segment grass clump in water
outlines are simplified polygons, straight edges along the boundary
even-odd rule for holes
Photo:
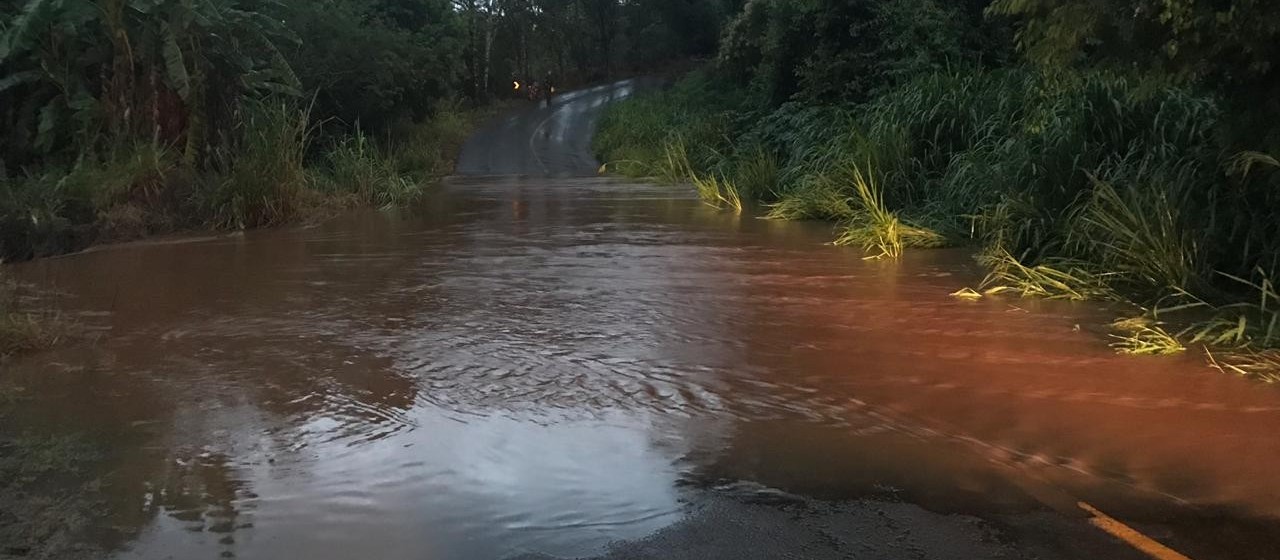
[[[99,485],[90,472],[103,457],[102,451],[92,444],[90,439],[82,435],[40,434],[17,430],[10,424],[0,431],[0,520],[0,543],[4,543],[4,552],[18,554],[14,557],[49,558],[99,557],[106,553],[77,542],[73,536],[91,528],[101,514]],[[66,488],[69,482],[78,482],[78,487]],[[6,412],[0,402],[0,418]]]
[[[0,270],[0,358],[51,347],[56,344],[69,333],[69,324],[52,309],[40,309],[38,303],[33,303],[34,298],[24,298],[17,283],[3,275]]]
[[[856,214],[852,198],[827,181],[819,180],[809,180],[804,185],[794,189],[778,201],[770,204],[766,217],[770,219],[796,220],[811,219],[819,219],[840,221],[850,219]]]
[[[718,208],[726,207],[740,213],[743,207],[742,200],[738,189],[731,181],[717,177],[713,174],[704,176],[695,174],[690,177],[693,184],[703,202]]]
[[[1255,293],[1255,300],[1219,305],[1214,305],[1183,292],[1182,297],[1192,301],[1180,305],[1157,308],[1156,313],[1168,317],[1183,317],[1187,314],[1195,314],[1205,318],[1183,319],[1190,324],[1177,335],[1192,344],[1204,345],[1209,353],[1210,365],[1221,370],[1270,382],[1280,381],[1280,294],[1270,276],[1261,270],[1257,270],[1252,280],[1225,274],[1221,275]],[[1213,354],[1209,349],[1218,349],[1218,355]]]
[[[1114,297],[1114,292],[1107,283],[1106,277],[1089,271],[1079,263],[1063,260],[1030,266],[1024,264],[1001,246],[980,254],[980,262],[991,270],[980,285],[984,294],[1014,293],[1022,297],[1032,297],[1078,301],[1097,299],[1110,299]]]
[[[1121,353],[1136,355],[1167,355],[1180,353],[1186,351],[1186,346],[1175,336],[1166,331],[1160,323],[1145,317],[1134,317],[1118,320],[1112,323],[1111,327],[1116,332],[1111,335],[1115,340],[1111,346]]]
[[[1192,342],[1202,342],[1214,345],[1241,348],[1280,348],[1280,294],[1269,275],[1259,269],[1253,281],[1226,274],[1222,275],[1256,293],[1256,299],[1251,302],[1242,302],[1218,306],[1211,306],[1201,301],[1190,305],[1194,307],[1200,305],[1210,307],[1213,312],[1213,318],[1194,324],[1188,331],[1192,336]]]
[[[1256,350],[1243,350],[1229,351],[1216,354],[1206,349],[1210,366],[1221,371],[1269,383],[1280,383],[1280,349]]]
[[[847,173],[856,195],[854,217],[835,241],[835,245],[857,245],[872,253],[869,258],[898,258],[907,247],[938,247],[945,243],[944,237],[934,231],[906,223],[886,207],[882,191],[871,175],[858,166],[850,166]]]

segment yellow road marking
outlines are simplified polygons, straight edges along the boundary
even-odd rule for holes
[[[1090,523],[1152,557],[1158,560],[1190,560],[1190,558],[1165,546],[1082,501],[1077,503],[1079,507],[1092,515]]]

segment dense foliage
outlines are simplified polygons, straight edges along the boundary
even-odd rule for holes
[[[691,180],[710,203],[739,208],[741,198],[761,200],[774,218],[835,220],[840,224],[836,243],[863,246],[875,256],[896,256],[907,247],[974,242],[990,272],[988,289],[1052,297],[1128,299],[1188,326],[1180,337],[1160,337],[1150,322],[1123,337],[1122,350],[1138,352],[1166,351],[1180,339],[1255,350],[1280,345],[1280,301],[1271,279],[1280,276],[1280,176],[1276,99],[1280,5],[1252,0],[1008,0],[960,2],[929,0],[750,0],[725,28],[717,63],[667,91],[624,102],[606,115],[595,147],[616,171],[677,181]],[[1271,351],[1247,363],[1280,365],[1280,356]],[[1280,380],[1280,368],[1260,367],[1247,372]]]
[[[186,227],[253,227],[294,219],[308,209],[340,203],[398,203],[408,200],[425,178],[448,171],[449,150],[457,147],[473,112],[462,111],[507,95],[512,81],[554,75],[561,84],[578,82],[713,49],[724,10],[715,2],[681,0],[439,0],[0,0],[0,258],[22,258],[68,250],[104,238],[123,238]]]
[[[993,15],[1006,16],[1019,23],[1018,41],[1031,60],[1048,67],[1079,69],[1097,68],[1139,75],[1210,90],[1232,106],[1229,119],[1234,123],[1252,123],[1256,118],[1280,119],[1280,71],[1275,67],[1280,58],[1280,4],[1266,0],[995,0],[987,10]],[[1280,145],[1275,126],[1253,131],[1251,124],[1236,124],[1231,131],[1254,142]]]
[[[997,62],[1006,55],[1003,38],[1009,33],[1001,24],[988,22],[982,14],[985,1],[939,2],[932,0],[748,0],[742,11],[727,24],[720,51],[720,69],[776,105],[793,97],[812,103],[864,100],[879,88],[923,72],[936,71],[952,65]]]

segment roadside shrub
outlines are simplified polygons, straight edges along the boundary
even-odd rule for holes
[[[328,174],[315,180],[328,193],[352,197],[352,203],[387,207],[408,204],[422,195],[422,188],[418,181],[400,173],[397,161],[376,146],[362,133],[358,130],[327,152]]]
[[[251,106],[239,133],[239,142],[232,155],[226,173],[212,180],[212,185],[205,186],[207,199],[203,203],[209,210],[205,213],[212,217],[213,225],[220,227],[250,228],[283,223],[302,208],[311,176],[304,164],[306,153],[313,133],[308,110],[280,101],[265,101]]]
[[[458,153],[477,121],[489,112],[466,111],[458,101],[442,104],[435,113],[422,121],[408,123],[393,131],[390,151],[400,173],[411,176],[419,180],[426,180],[446,175],[453,171],[454,156]]]

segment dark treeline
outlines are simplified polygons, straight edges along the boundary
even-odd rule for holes
[[[69,250],[101,239],[118,239],[188,227],[250,227],[288,221],[317,208],[356,203],[399,204],[418,194],[422,183],[449,170],[451,155],[481,107],[508,94],[512,77],[553,75],[565,85],[603,79],[693,54],[713,52],[725,8],[714,2],[683,0],[99,0],[0,0],[0,256],[9,260]]]
[[[1170,353],[1196,342],[1237,352],[1227,369],[1280,381],[1280,339],[1280,299],[1272,280],[1280,275],[1280,44],[1280,4],[1266,0],[751,0],[724,25],[716,61],[663,92],[626,101],[606,115],[595,147],[613,169],[633,175],[692,182],[712,205],[741,208],[743,200],[759,199],[773,218],[837,221],[837,243],[861,246],[877,257],[896,257],[907,247],[977,244],[980,261],[992,271],[982,288],[959,293],[971,299],[1002,292],[1072,299],[1121,299],[1142,305],[1145,316],[1119,324],[1117,347],[1131,353]]]

